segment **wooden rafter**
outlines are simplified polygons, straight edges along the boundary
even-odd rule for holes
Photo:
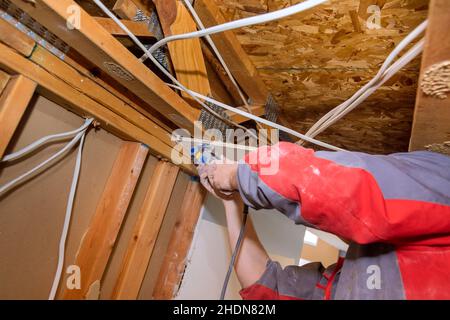
[[[76,289],[70,290],[62,287],[60,298],[65,299],[85,299],[92,286],[97,286],[101,280],[113,248],[123,220],[148,153],[148,148],[139,143],[129,142],[124,142],[113,166],[113,168],[102,195],[100,199],[87,231],[82,240],[77,255],[75,264],[81,269],[81,289]]]
[[[0,97],[0,159],[2,158],[7,147],[24,113],[36,89],[36,83],[33,81],[21,75],[12,78],[8,83],[4,91]]]
[[[75,89],[64,80],[60,79],[54,75],[21,56],[5,45],[0,44],[0,68],[7,70],[14,74],[21,74],[34,81],[38,84],[37,92],[74,112],[82,116],[93,116],[106,130],[126,139],[134,139],[148,145],[154,153],[162,155],[170,160],[172,153],[172,147],[162,141],[143,129],[138,127],[125,118],[120,116],[81,92]],[[189,173],[194,171],[190,165],[182,165]],[[99,86],[95,88],[102,95],[102,88]],[[148,122],[149,129],[157,125]],[[77,73],[72,71],[66,75],[73,75]],[[81,83],[87,79],[80,77]],[[109,100],[114,99],[110,96]]]
[[[450,27],[450,2],[447,0],[432,0],[430,3],[429,18],[429,23],[426,34],[426,42],[422,62],[418,92],[417,93],[415,110],[410,145],[410,150],[423,150],[426,146],[434,144],[441,144],[450,141],[450,81],[448,75],[450,69],[450,35],[448,31]],[[444,97],[440,98],[431,94],[426,94],[423,89],[424,81],[432,82],[435,79],[439,79],[439,73],[445,71],[436,66],[446,62],[449,64],[447,67],[447,83],[436,83],[434,87],[447,88],[446,98]],[[424,76],[429,71],[429,77],[425,81]],[[437,70],[431,71],[433,67]]]
[[[197,120],[200,111],[192,107],[188,104],[173,91],[159,78],[139,61],[109,33],[96,22],[94,18],[80,8],[80,28],[71,30],[67,28],[66,22],[71,14],[67,9],[71,6],[77,6],[73,0],[37,0],[32,3],[19,0],[11,0],[14,4],[26,12],[62,40],[75,49],[99,68],[110,74],[116,80],[144,101],[148,102],[153,108],[181,127],[193,131],[193,122]]]
[[[190,39],[167,43],[177,79],[185,86],[194,91],[204,95],[210,95],[211,91],[200,41],[199,39]],[[165,37],[169,36],[196,31],[196,25],[189,13],[182,3],[178,0],[154,0],[154,1]],[[188,95],[183,93],[184,97],[189,99]]]
[[[160,229],[178,173],[178,168],[168,162],[160,161],[157,165],[152,176],[148,189],[130,240],[128,246],[115,287],[113,292],[112,299],[136,299],[138,295],[151,256],[157,239],[158,233]]]
[[[121,22],[135,35],[138,37],[146,37],[153,38],[156,36],[151,32],[149,31],[148,27],[145,23],[126,20],[122,20]],[[106,30],[112,35],[117,36],[127,36],[127,34],[118,26],[116,22],[109,18],[95,17],[95,20]]]
[[[243,49],[233,31],[228,31],[211,36],[213,40],[236,80],[254,104],[265,104],[267,100],[269,93],[265,85],[259,76],[256,68],[248,56]],[[217,6],[212,0],[199,0],[195,2],[195,8],[204,25],[208,27],[227,22]]]

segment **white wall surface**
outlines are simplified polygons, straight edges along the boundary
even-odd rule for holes
[[[225,213],[221,202],[209,195],[202,210],[201,217],[198,223],[190,253],[187,268],[178,294],[176,299],[218,299],[231,256],[231,251],[228,241]],[[266,210],[254,211],[249,211],[256,230],[261,241],[272,259],[278,261],[284,266],[298,264],[305,231],[305,227],[296,224],[275,210]],[[238,293],[241,288],[233,271],[228,288],[226,299],[241,299]]]

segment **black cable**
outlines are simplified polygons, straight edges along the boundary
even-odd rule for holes
[[[235,246],[231,259],[227,273],[225,278],[220,297],[220,300],[224,300],[226,292],[230,278],[235,262],[237,256],[240,250],[241,244],[245,233],[245,229],[249,210],[249,207],[246,205],[244,205],[243,216],[243,222],[238,239]]]

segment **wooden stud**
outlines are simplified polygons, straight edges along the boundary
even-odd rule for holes
[[[179,126],[193,132],[194,122],[198,119],[200,111],[192,107],[183,100],[149,69],[144,66],[139,60],[104,29],[86,12],[80,8],[80,28],[71,30],[67,29],[66,22],[71,14],[66,8],[77,5],[73,0],[37,0],[32,3],[19,0],[11,0],[14,4],[26,12],[62,40],[92,62],[96,66],[106,72],[141,99],[147,102],[155,109]]]
[[[433,0],[430,2],[429,19],[429,24],[426,33],[426,41],[422,61],[419,85],[417,95],[410,144],[410,150],[424,150],[426,146],[433,144],[442,144],[450,140],[450,82],[447,74],[447,83],[440,83],[441,88],[447,86],[446,98],[440,98],[436,96],[426,94],[422,89],[424,82],[424,76],[431,67],[436,66],[444,62],[450,63],[450,34],[448,31],[450,27],[450,2],[447,0]],[[433,78],[438,78],[439,68],[430,75],[428,80]],[[446,72],[448,74],[448,68]]]
[[[120,21],[137,37],[147,37],[154,38],[154,33],[150,32],[146,23],[124,20]],[[109,18],[99,17],[95,17],[95,20],[106,30],[113,36],[128,36],[113,20]]]
[[[148,148],[140,143],[128,142],[124,142],[118,155],[109,178],[86,233],[83,238],[78,251],[75,264],[81,269],[81,289],[77,289],[71,290],[63,288],[59,297],[63,299],[85,299],[91,285],[101,280],[105,269],[112,251],[123,220],[148,153]]]
[[[269,93],[265,85],[259,76],[256,68],[239,43],[238,39],[232,31],[228,31],[211,36],[216,46],[221,53],[231,72],[244,91],[252,100],[253,104],[265,104],[268,97]],[[227,22],[217,6],[212,0],[197,0],[195,3],[195,8],[203,23],[207,27],[209,27]]]
[[[16,37],[17,32],[14,32],[15,28],[10,24],[6,21],[0,18],[0,41],[4,43],[13,48],[26,57],[30,56],[35,46],[35,42],[29,37],[21,38]]]
[[[187,40],[176,41],[168,43],[168,46],[171,58],[177,78],[183,85],[195,92],[205,95],[211,94],[211,90],[201,47],[200,39],[189,39]],[[168,36],[196,31],[196,25],[188,11],[180,1],[176,0],[154,0],[154,2],[165,37]],[[190,100],[189,96],[183,92],[183,97]],[[189,101],[192,103],[196,104],[194,101]]]
[[[175,224],[168,247],[158,278],[153,294],[153,298],[158,299],[172,299],[177,292],[185,269],[187,256],[191,245],[195,229],[206,194],[206,190],[197,182],[190,182],[183,199],[182,209]]]
[[[149,187],[134,228],[121,268],[111,299],[136,299],[138,295],[161,226],[178,173],[178,168],[168,162],[160,161],[156,167],[150,182]]]
[[[36,83],[33,81],[21,75],[14,77],[10,80],[0,98],[0,159],[2,158],[7,147],[24,113],[36,89]]]
[[[21,56],[13,50],[0,43],[0,67],[12,73],[21,74],[34,81],[38,84],[37,92],[58,104],[82,116],[92,116],[101,124],[104,129],[125,139],[133,139],[142,142],[149,146],[153,153],[161,155],[168,159],[172,157],[172,147],[163,142],[159,139],[128,121],[87,96],[83,93],[78,91],[64,81],[51,74],[31,61]],[[192,173],[196,171],[191,165],[185,164],[180,164],[186,171]]]

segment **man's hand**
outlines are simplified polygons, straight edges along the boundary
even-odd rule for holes
[[[227,161],[217,161],[211,164],[205,165],[201,165],[198,169],[201,183],[205,186],[206,189],[217,197],[224,199],[228,199],[232,194],[238,190],[237,173],[238,163]]]

